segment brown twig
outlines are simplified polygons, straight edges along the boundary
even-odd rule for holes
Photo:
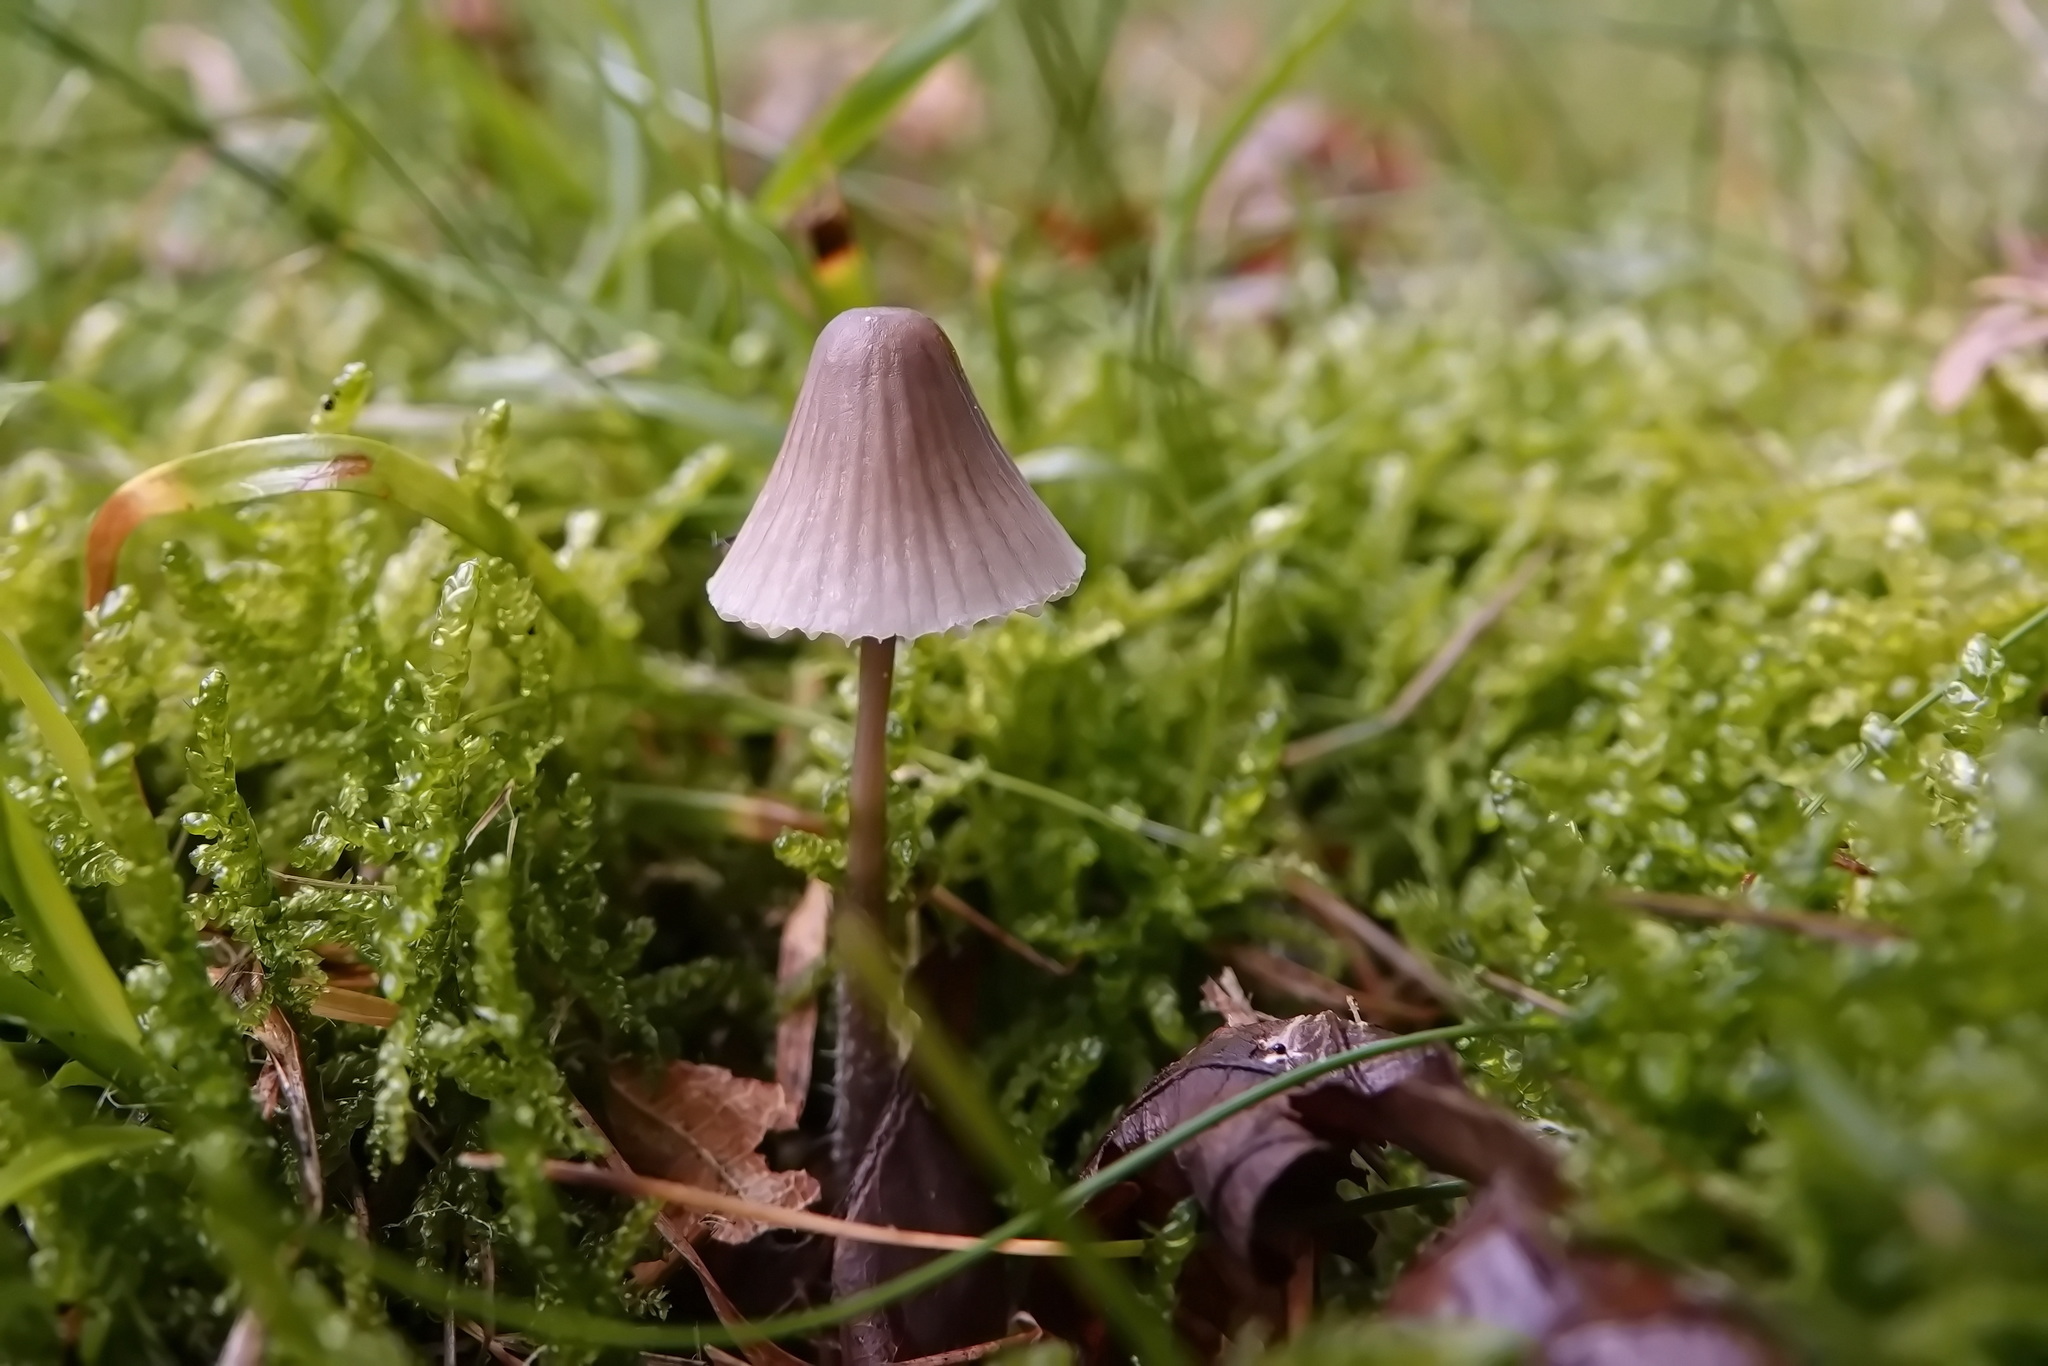
[[[1606,900],[1617,906],[1666,918],[1706,923],[1727,923],[1786,932],[1811,938],[1858,944],[1909,942],[1912,936],[1897,927],[1839,916],[1796,911],[1762,910],[1719,899],[1690,894],[1614,889],[1607,891]]]
[[[1477,979],[1493,990],[1560,1018],[1571,1019],[1577,1014],[1568,1004],[1555,997],[1490,968],[1482,968],[1476,973]]]
[[[1422,705],[1484,633],[1491,628],[1547,564],[1551,553],[1546,547],[1529,556],[1492,595],[1458,625],[1430,659],[1408,681],[1390,704],[1376,716],[1340,726],[1290,743],[1282,752],[1282,765],[1294,768],[1366,741],[1400,726]]]
[[[465,837],[464,850],[469,849],[500,813],[509,805],[515,789],[514,780],[508,780],[489,806],[474,824]]]
[[[1453,1011],[1464,1009],[1463,995],[1440,973],[1393,934],[1333,892],[1301,872],[1289,872],[1283,880],[1283,889],[1316,917],[1332,933],[1347,934],[1357,939],[1396,971],[1424,989],[1435,1001]]]
[[[397,1020],[399,1006],[385,997],[326,985],[314,998],[309,1008],[315,1016],[340,1022],[363,1024],[386,1029]]]
[[[1021,1323],[1029,1326],[1006,1337],[949,1351],[898,1361],[892,1366],[962,1366],[1013,1347],[1032,1345],[1043,1340],[1047,1334],[1030,1315],[1020,1313],[1013,1317],[1012,1324]]]
[[[1065,976],[1074,971],[1074,965],[1053,960],[1013,934],[943,885],[934,885],[928,890],[928,899],[933,905],[985,934],[1013,954],[1052,975]]]
[[[1319,1009],[1345,1012],[1352,1006],[1358,995],[1325,975],[1299,963],[1251,944],[1222,946],[1217,952],[1233,967],[1266,989]],[[1413,1022],[1439,1016],[1437,1008],[1411,1004],[1386,995],[1364,1001],[1361,1008],[1371,1022],[1382,1026],[1398,1022]]]
[[[543,1162],[543,1173],[557,1182],[603,1189],[635,1199],[653,1199],[699,1211],[824,1236],[883,1245],[934,1251],[957,1251],[980,1246],[981,1240],[975,1236],[939,1233],[849,1221],[807,1211],[772,1206],[701,1188],[592,1164],[551,1159]],[[992,1250],[1002,1256],[1061,1257],[1069,1255],[1068,1245],[1055,1240],[1020,1238],[999,1242]],[[501,1155],[489,1152],[468,1152],[459,1159],[465,1167],[490,1171],[503,1164]],[[1141,1241],[1096,1243],[1097,1255],[1120,1256],[1138,1255]]]

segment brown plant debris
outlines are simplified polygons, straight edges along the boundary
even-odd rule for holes
[[[1429,1245],[1393,1287],[1386,1310],[1392,1316],[1419,1319],[1478,1321],[1521,1334],[1537,1343],[1527,1360],[1536,1366],[1626,1366],[1653,1362],[1663,1366],[1781,1366],[1788,1358],[1720,1296],[1629,1254],[1564,1244],[1549,1231],[1544,1214],[1509,1180],[1481,1192],[1465,1215]]]
[[[777,969],[778,993],[790,993],[811,976],[826,950],[833,897],[831,885],[813,878],[782,926]],[[801,1115],[811,1083],[819,1009],[815,993],[786,1006],[776,1030],[774,1059],[776,1081],[789,1100],[789,1117],[792,1125]]]
[[[769,1132],[794,1126],[795,1106],[780,1084],[736,1076],[721,1066],[676,1061],[652,1078],[631,1065],[615,1067],[610,1077],[607,1132],[634,1171],[780,1208],[804,1209],[819,1198],[820,1186],[807,1171],[772,1171],[756,1148]],[[758,1235],[764,1226],[752,1220],[712,1217],[711,1234],[720,1242],[743,1243]]]
[[[1762,910],[1729,901],[1698,895],[1618,889],[1608,892],[1608,900],[1617,906],[1666,918],[1709,923],[1736,924],[1797,934],[1805,937],[1859,944],[1908,941],[1911,937],[1898,927],[1844,916],[1797,911]]]

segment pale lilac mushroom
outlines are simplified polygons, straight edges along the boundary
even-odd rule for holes
[[[946,336],[930,318],[906,308],[867,308],[841,313],[816,343],[784,442],[760,495],[708,589],[719,615],[762,631],[833,635],[860,645],[859,686],[849,798],[846,903],[857,918],[900,947],[903,927],[888,915],[886,861],[886,723],[897,639],[955,630],[1042,604],[1074,590],[1084,570],[1084,556],[1024,480],[990,428]],[[884,1030],[841,981],[834,1137],[849,1219],[881,1218],[884,1191],[914,1191],[921,1226],[970,1233],[997,1216],[984,1185],[920,1096]],[[870,1366],[959,1347],[1000,1333],[1000,1317],[980,1323],[1000,1301],[1001,1277],[991,1268],[842,1326],[842,1360],[849,1366]],[[836,1297],[856,1295],[902,1269],[888,1259],[911,1255],[843,1240],[835,1245],[831,1278]]]
[[[782,446],[759,496],[707,590],[720,616],[771,634],[793,631],[860,642],[859,690],[850,794],[848,893],[853,907],[885,928],[885,735],[896,640],[955,630],[1040,605],[1073,591],[1083,573],[1085,557],[1022,476],[990,427],[946,335],[931,318],[908,308],[862,308],[839,314],[819,336]]]

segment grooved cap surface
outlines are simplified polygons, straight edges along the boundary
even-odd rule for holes
[[[1085,556],[1028,485],[990,428],[948,340],[934,321],[913,309],[867,308],[841,313],[818,338],[782,447],[759,496],[707,591],[720,616],[775,635],[792,629],[810,636],[905,638],[963,628],[1063,596],[1079,584]]]

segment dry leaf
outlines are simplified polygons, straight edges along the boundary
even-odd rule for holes
[[[1352,1173],[1346,1155],[1355,1144],[1392,1144],[1413,1153],[1434,1169],[1481,1182],[1505,1174],[1548,1199],[1560,1191],[1551,1154],[1510,1115],[1464,1089],[1456,1056],[1440,1046],[1399,1052],[1355,1064],[1226,1120],[1155,1165],[1138,1181],[1143,1211],[1155,1221],[1181,1197],[1194,1195],[1233,1252],[1270,1283],[1285,1281],[1308,1240],[1306,1224],[1329,1206],[1335,1181]],[[1107,1135],[1088,1166],[1091,1172],[1221,1101],[1307,1062],[1394,1035],[1326,1012],[1283,1020],[1259,1019],[1224,1026],[1154,1080]]]
[[[1411,1265],[1391,1291],[1386,1312],[1397,1317],[1478,1321],[1513,1331],[1539,1343],[1529,1360],[1537,1366],[1625,1366],[1646,1361],[1671,1366],[1782,1366],[1786,1359],[1759,1331],[1729,1306],[1663,1269],[1631,1256],[1564,1245],[1551,1234],[1539,1209],[1510,1180],[1491,1187]]]
[[[634,1171],[786,1208],[806,1208],[820,1197],[817,1179],[803,1171],[772,1171],[756,1148],[770,1131],[792,1127],[796,1110],[780,1084],[739,1077],[722,1067],[685,1062],[671,1063],[651,1085],[635,1067],[615,1067],[610,1079],[609,1134]],[[761,1233],[762,1226],[747,1221],[706,1219],[713,1236],[724,1243],[744,1243]]]
[[[832,903],[832,888],[822,880],[812,879],[783,925],[777,971],[778,991],[789,991],[813,971],[826,949]],[[775,1046],[775,1079],[788,1097],[791,1124],[801,1115],[810,1086],[819,1009],[815,994],[789,1009],[778,1022]]]

